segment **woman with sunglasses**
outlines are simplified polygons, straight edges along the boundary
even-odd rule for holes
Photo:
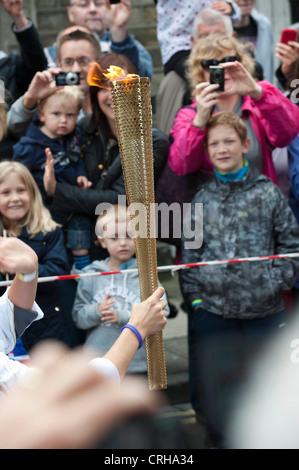
[[[185,175],[199,171],[209,173],[213,170],[211,164],[206,154],[204,144],[207,123],[211,115],[216,112],[223,111],[234,112],[242,117],[245,121],[251,144],[247,159],[264,174],[277,184],[277,177],[272,158],[272,152],[274,148],[288,146],[299,133],[299,109],[292,103],[274,86],[268,82],[264,81],[257,82],[254,78],[254,61],[247,53],[245,47],[234,38],[220,33],[215,33],[198,41],[193,48],[188,63],[188,73],[193,92],[194,99],[191,106],[182,108],[177,115],[170,134],[172,139],[168,161],[169,168],[178,175]],[[210,69],[212,65],[221,65],[224,69],[224,92],[219,92],[219,84],[210,84]]]

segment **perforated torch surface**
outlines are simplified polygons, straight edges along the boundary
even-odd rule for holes
[[[133,78],[135,79],[113,80],[112,97],[118,132],[118,140],[125,184],[127,201],[131,209],[131,215],[140,285],[141,301],[145,300],[158,288],[157,260],[155,230],[155,218],[151,209],[155,204],[154,187],[154,177],[152,131],[152,118],[150,82],[148,78]],[[165,389],[167,385],[163,335],[161,332],[148,337],[145,341],[149,389],[154,390]],[[142,209],[138,214],[138,227],[133,224],[134,215],[132,212],[136,203],[140,204]]]

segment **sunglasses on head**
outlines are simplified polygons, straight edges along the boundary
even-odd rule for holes
[[[204,70],[209,71],[209,67],[213,66],[217,66],[222,63],[233,62],[238,61],[240,60],[239,56],[228,56],[219,60],[215,59],[205,60],[202,61],[201,64]]]

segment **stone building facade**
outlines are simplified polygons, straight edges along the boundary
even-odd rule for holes
[[[132,14],[129,25],[129,30],[147,49],[151,53],[154,64],[154,76],[152,84],[153,93],[155,93],[161,78],[162,69],[160,51],[159,45],[156,36],[156,8],[153,0],[132,0]],[[68,20],[66,12],[66,7],[69,0],[24,0],[24,6],[26,13],[34,22],[38,27],[42,41],[45,46],[52,44],[55,40],[57,33],[68,24]],[[17,47],[11,28],[11,20],[4,10],[0,9],[1,13],[0,18],[0,49],[6,51],[11,51]]]
[[[160,50],[156,35],[156,8],[154,0],[131,0],[132,6],[132,14],[129,25],[129,31],[146,47],[153,57],[154,67],[154,76],[152,82],[152,93],[155,95],[162,77],[162,68]],[[66,12],[66,6],[69,0],[24,0],[25,11],[32,19],[38,27],[43,43],[46,46],[54,42],[58,32],[65,27],[68,23]],[[269,17],[272,23],[274,32],[274,42],[278,42],[281,29],[288,26],[291,22],[290,7],[290,0],[256,0],[256,7],[267,16]],[[10,18],[3,9],[0,9],[0,49],[6,51],[11,51],[17,47],[11,28],[11,22]]]

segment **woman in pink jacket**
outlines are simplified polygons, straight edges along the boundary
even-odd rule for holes
[[[206,131],[206,125],[212,113],[222,111],[235,112],[245,120],[251,145],[247,159],[253,164],[264,174],[277,184],[277,178],[272,158],[272,151],[277,147],[284,147],[290,144],[299,132],[299,108],[284,96],[276,87],[265,81],[257,82],[253,79],[254,69],[254,62],[248,55],[244,47],[235,38],[216,33],[200,40],[194,45],[188,62],[190,82],[194,93],[194,100],[191,106],[185,107],[179,110],[170,134],[172,141],[168,162],[169,168],[177,175],[185,175],[199,171],[209,173],[213,170],[206,153],[204,143]],[[219,84],[210,84],[209,66],[220,64],[225,70],[225,92],[218,92]]]

